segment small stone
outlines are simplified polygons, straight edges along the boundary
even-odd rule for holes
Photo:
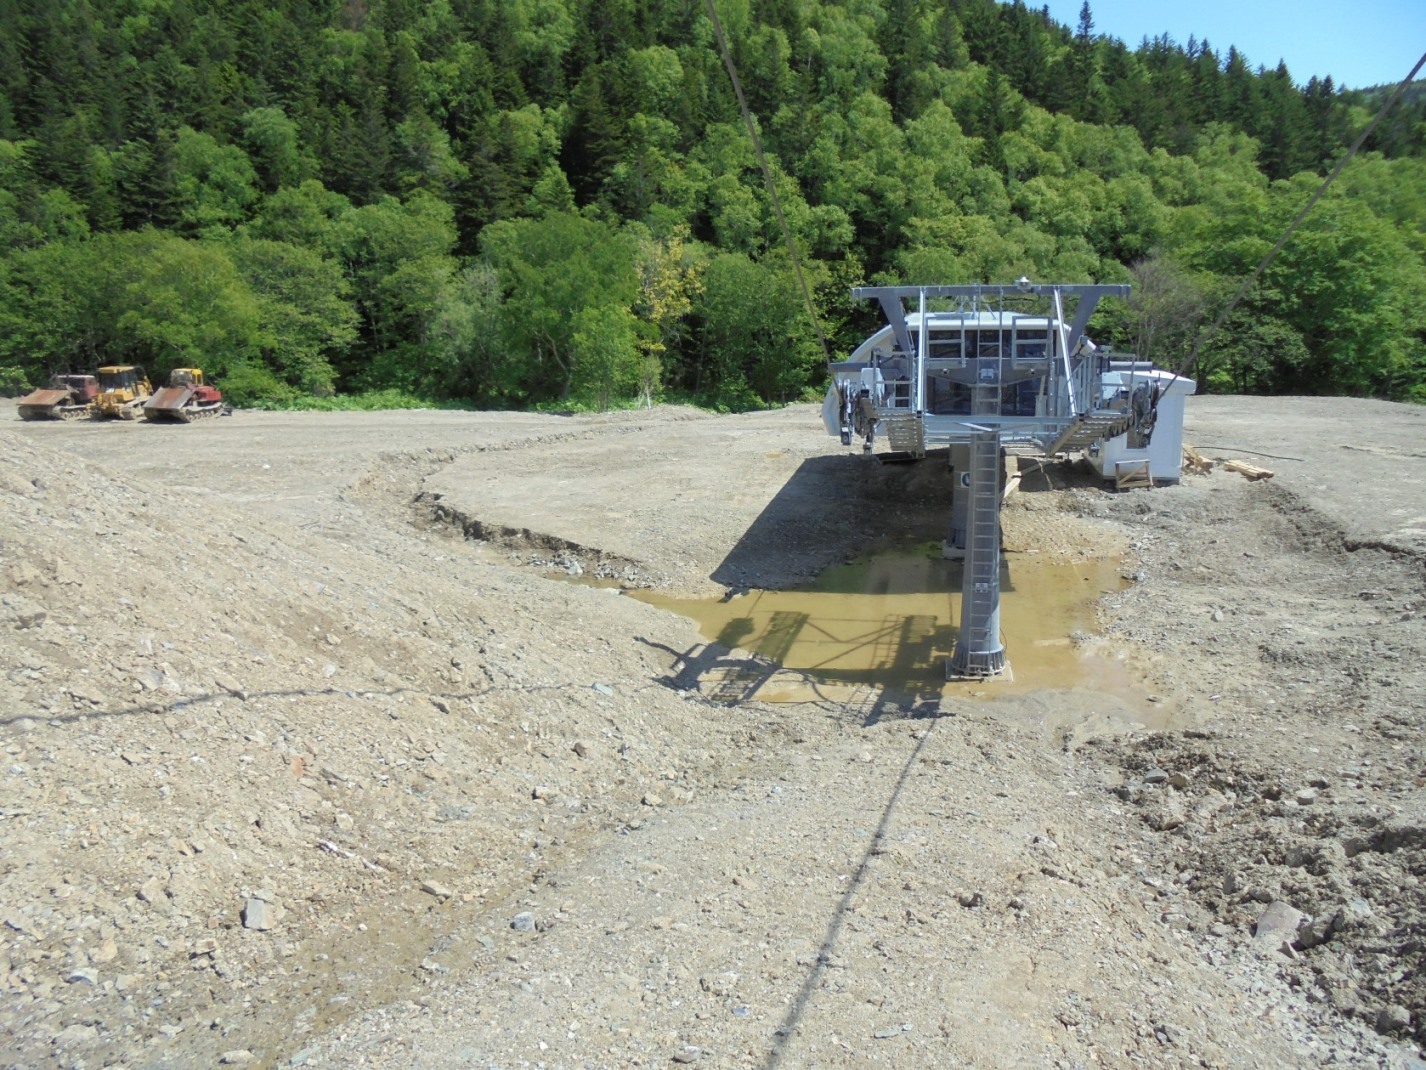
[[[1169,783],[1175,788],[1180,789],[1184,789],[1190,786],[1192,782],[1190,777],[1186,774],[1181,772],[1174,772],[1169,779]]]
[[[514,917],[510,923],[510,928],[516,931],[527,932],[535,932],[537,927],[534,915],[530,912],[521,912]]]
[[[1274,900],[1257,919],[1253,947],[1263,953],[1275,953],[1289,949],[1296,938],[1297,932],[1305,920],[1305,915],[1283,901]]]
[[[641,800],[643,805],[651,807],[658,807],[662,805],[663,801],[661,797],[655,793],[649,792],[644,795]]]
[[[1220,623],[1224,620],[1224,612],[1220,609],[1214,609],[1212,613],[1212,621]]]
[[[902,1036],[903,1030],[899,1027],[889,1027],[887,1028],[879,1029],[875,1031],[874,1036],[877,1039],[888,1039]]]
[[[439,882],[434,880],[425,880],[420,886],[422,891],[439,899],[445,900],[453,897],[454,893],[450,888]]]
[[[611,697],[614,695],[614,689],[609,685],[601,683],[596,683],[592,685],[595,691],[603,695]]]
[[[1342,987],[1329,987],[1327,991],[1329,1002],[1345,1015],[1354,1015],[1360,1011],[1360,1002],[1358,992],[1354,989]]]
[[[673,1055],[673,1061],[682,1064],[689,1064],[694,1062],[701,1056],[701,1049],[692,1045],[684,1047]]]
[[[957,899],[961,906],[969,909],[979,907],[985,902],[982,893],[976,892],[963,892],[958,894]]]
[[[1327,942],[1332,938],[1334,915],[1324,915],[1317,917],[1300,929],[1297,935],[1297,943],[1300,948],[1307,950]]]
[[[80,968],[74,970],[67,976],[68,983],[84,982],[94,986],[98,983],[98,975],[97,971],[91,968]]]
[[[430,696],[431,705],[440,712],[444,714],[450,714],[451,710],[450,704],[444,699],[437,696]]]
[[[58,1048],[63,1049],[96,1043],[98,1037],[98,1031],[94,1026],[75,1024],[64,1029],[55,1036],[52,1043]]]
[[[573,750],[576,755],[582,758],[588,757],[590,750],[589,745],[583,741],[577,741],[573,746]]]
[[[114,960],[119,955],[116,940],[109,938],[102,941],[97,947],[90,949],[88,953],[91,963],[100,964],[105,964]]]
[[[1157,767],[1146,772],[1143,778],[1143,782],[1147,784],[1159,784],[1169,780],[1169,774],[1164,770]]]
[[[1395,1004],[1391,1004],[1381,1008],[1376,1016],[1375,1027],[1378,1033],[1385,1035],[1406,1030],[1411,1025],[1411,1015],[1405,1007]]]
[[[1342,905],[1333,913],[1332,926],[1334,933],[1343,933],[1370,927],[1375,923],[1375,915],[1366,900],[1357,897]]]
[[[220,1065],[242,1065],[254,1061],[256,1057],[249,1049],[236,1049],[222,1053],[219,1059]]]
[[[166,902],[166,895],[164,889],[164,883],[161,878],[154,876],[145,881],[139,888],[137,895],[141,901],[151,904]]]
[[[258,931],[266,931],[274,928],[280,919],[282,911],[280,907],[261,898],[255,896],[247,899],[242,916],[242,920],[245,928]]]
[[[1305,788],[1296,792],[1294,796],[1295,802],[1300,806],[1308,806],[1314,804],[1318,798],[1318,793],[1315,789],[1309,788]]]
[[[214,681],[218,688],[241,700],[247,700],[247,693],[236,679],[227,675],[219,673],[214,675]]]

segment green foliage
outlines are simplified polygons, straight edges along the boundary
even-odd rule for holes
[[[30,392],[32,388],[24,370],[19,367],[8,365],[0,365],[0,396],[7,397],[20,397]]]
[[[158,373],[180,361],[205,367],[246,403],[297,404],[332,393],[487,404],[611,407],[679,395],[739,409],[801,397],[818,379],[823,358],[788,261],[787,240],[700,3],[549,0],[268,5],[92,0],[82,4],[0,4],[0,361],[34,383],[54,371],[132,358]],[[717,0],[787,225],[826,329],[844,349],[867,323],[846,292],[860,282],[1138,279],[1142,297],[1105,320],[1119,342],[1167,364],[1191,349],[1194,328],[1235,292],[1382,101],[1384,89],[1341,90],[1328,79],[1252,67],[1239,51],[1157,37],[1132,48],[1097,34],[1089,4],[1074,27],[1055,24],[1041,8],[989,0]],[[1342,391],[1408,399],[1426,395],[1426,343],[1419,312],[1426,294],[1426,95],[1413,93],[1392,112],[1243,306],[1231,332],[1204,349],[1201,377],[1212,389]]]
[[[220,381],[230,368],[258,356],[263,342],[259,305],[232,262],[220,248],[205,243],[189,241],[154,229],[110,236],[105,244],[109,246],[109,261],[125,281],[115,294],[113,354],[124,362],[140,364],[162,379],[172,367],[200,366]]]
[[[34,142],[15,142],[0,140],[0,249],[14,250],[57,240],[77,240],[87,236],[89,228],[82,206],[64,189],[46,188],[36,174],[33,158],[38,145]]]
[[[183,127],[178,132],[174,148],[176,171],[174,184],[178,218],[174,229],[189,235],[220,237],[246,218],[249,208],[257,198],[255,172],[246,154],[236,146],[222,146],[211,135]]]
[[[758,262],[741,253],[724,253],[713,258],[703,277],[703,291],[696,307],[701,322],[700,343],[707,382],[701,387],[718,407],[738,411],[762,407],[766,402],[785,403],[797,399],[818,371],[823,357],[791,271],[772,262]]]
[[[293,406],[297,401],[299,396],[297,391],[278,377],[271,369],[253,361],[243,361],[229,368],[221,382],[224,400],[235,407],[258,407],[279,408]]]
[[[1203,282],[1161,253],[1134,264],[1131,269],[1133,289],[1127,303],[1127,328],[1121,333],[1129,351],[1164,368],[1174,369],[1185,368],[1209,303]]]
[[[349,298],[350,286],[338,263],[312,250],[281,242],[241,237],[228,244],[226,250],[258,302],[258,316],[263,337],[262,354],[264,368],[290,388],[312,396],[330,396],[335,390],[335,371],[328,357],[345,353],[357,337],[358,315]]]
[[[527,356],[517,389],[520,396],[536,401],[552,398],[606,404],[618,384],[637,384],[640,373],[636,322],[631,309],[638,293],[634,244],[629,235],[599,221],[567,213],[550,213],[539,219],[503,221],[487,227],[480,238],[483,252],[499,275],[503,296],[499,316],[499,335],[505,345]]]
[[[1291,392],[1292,381],[1300,376],[1300,370],[1311,361],[1311,355],[1302,335],[1285,322],[1240,311],[1229,317],[1220,333],[1204,349],[1199,374],[1207,391],[1253,394]]]
[[[282,188],[298,185],[316,169],[304,153],[299,127],[280,107],[268,106],[250,110],[242,116],[242,136],[251,162],[265,192],[273,193]]]
[[[361,321],[360,344],[337,365],[354,382],[368,390],[392,386],[408,390],[427,389],[432,377],[434,356],[428,340],[428,329],[440,298],[458,266],[451,253],[456,240],[451,206],[420,190],[403,203],[392,196],[350,211],[338,219],[339,246]]]
[[[467,404],[457,401],[436,402],[428,398],[393,389],[348,394],[334,397],[299,397],[277,407],[303,411],[369,411],[425,409],[467,409],[472,407]]]
[[[442,397],[463,398],[500,407],[519,396],[522,363],[500,340],[501,292],[499,273],[487,263],[479,261],[470,264],[450,279],[440,295],[427,333],[432,348],[434,385]]]
[[[116,350],[115,331],[121,281],[105,267],[105,251],[111,239],[106,238],[87,243],[51,243],[15,251],[0,263],[0,362],[24,368],[31,381],[45,381],[52,372],[92,369]]]

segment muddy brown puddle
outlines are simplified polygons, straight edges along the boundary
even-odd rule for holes
[[[693,619],[708,643],[733,651],[725,657],[711,651],[685,659],[703,692],[720,701],[800,702],[826,700],[867,708],[889,699],[905,707],[957,699],[992,703],[1052,693],[1061,697],[1050,715],[1061,723],[1104,717],[1162,729],[1171,718],[1166,704],[1148,699],[1151,688],[1130,661],[1106,651],[1104,643],[1078,641],[1098,635],[1097,601],[1128,586],[1116,557],[1093,557],[1072,561],[1029,553],[1002,554],[1001,629],[1011,669],[1006,678],[947,681],[945,667],[958,635],[962,562],[943,560],[938,543],[882,553],[825,571],[812,585],[783,591],[738,590],[721,599],[679,599],[651,591],[628,591],[636,599]]]

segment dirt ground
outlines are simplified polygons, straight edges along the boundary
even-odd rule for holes
[[[963,683],[931,696],[876,686],[772,702],[777,667],[705,640],[686,619],[620,595],[621,586],[712,598],[791,585],[872,549],[942,537],[949,516],[945,460],[882,466],[824,436],[814,407],[723,417],[673,407],[603,416],[444,413],[240,414],[187,426],[22,422],[0,406],[0,1067],[841,1067],[1426,1066],[1426,774],[1419,740],[1426,717],[1426,409],[1328,399],[1193,398],[1184,436],[1211,458],[1239,457],[1277,473],[1257,482],[1221,469],[1174,486],[1109,494],[1070,465],[1030,463],[1003,516],[1009,558],[1120,555],[1129,586],[1099,602],[1097,627],[1065,638],[1082,657],[1114,661],[1138,683],[1131,702],[1071,680],[1046,689]]]

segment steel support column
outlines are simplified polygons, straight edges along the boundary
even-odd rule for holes
[[[942,557],[949,560],[961,560],[965,557],[969,524],[970,480],[970,447],[964,443],[954,443],[949,448],[949,465],[952,476],[952,488],[951,519],[947,536],[942,545]]]
[[[970,444],[969,524],[962,584],[962,605],[960,633],[949,669],[952,676],[979,677],[998,675],[1006,668],[1005,650],[1000,638],[999,585],[1000,560],[999,488],[1000,443],[998,431],[990,430],[976,433]]]

